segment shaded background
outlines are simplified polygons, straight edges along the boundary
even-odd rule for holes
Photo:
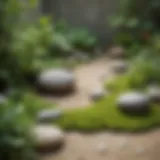
[[[102,44],[107,45],[108,41],[109,43],[113,34],[114,33],[112,29],[109,25],[109,19],[111,15],[115,12],[118,2],[118,0],[41,0],[39,5],[41,14],[50,15],[53,17],[54,21],[61,19],[65,19],[70,26],[71,27],[80,27],[87,28],[99,38]]]

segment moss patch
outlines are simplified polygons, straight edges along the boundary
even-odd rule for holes
[[[149,114],[145,116],[131,116],[121,112],[116,106],[116,100],[119,95],[119,94],[123,92],[129,88],[128,85],[129,85],[127,80],[123,81],[116,79],[115,83],[110,83],[109,86],[115,89],[112,94],[94,105],[87,108],[79,109],[75,109],[71,111],[66,111],[64,115],[57,123],[60,126],[64,129],[69,130],[93,131],[96,131],[106,129],[111,129],[127,131],[142,131],[142,130],[150,128],[154,126],[160,125],[160,104],[158,105],[154,105],[153,103],[151,110]]]

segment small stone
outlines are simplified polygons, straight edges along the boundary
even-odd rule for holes
[[[126,56],[126,52],[125,49],[120,46],[113,46],[109,51],[109,55],[113,58],[124,58]]]
[[[53,122],[55,120],[59,119],[62,115],[62,111],[59,109],[47,109],[49,110],[44,110],[39,113],[38,116],[38,121],[42,123],[44,122],[48,123],[49,122]]]
[[[74,74],[70,71],[66,69],[50,69],[45,71],[40,74],[37,81],[39,88],[45,91],[52,92],[62,92],[60,93],[70,92],[74,90],[75,86],[75,79]]]
[[[105,98],[106,92],[104,89],[96,89],[94,90],[93,90],[90,96],[93,101],[97,101],[103,98],[104,96]]]
[[[57,149],[64,144],[64,135],[63,133],[59,128],[51,126],[52,125],[37,125],[39,126],[35,126],[31,132],[31,134],[33,137],[34,142],[36,150],[41,153],[44,152],[48,152],[53,151]]]
[[[124,61],[115,61],[117,62],[113,63],[112,68],[114,72],[119,74],[127,72],[128,68],[129,68],[128,63],[127,63]]]
[[[122,95],[121,94],[119,98],[118,99],[117,104],[118,108],[126,112],[132,113],[136,113],[138,114],[145,113],[147,111],[148,111],[150,105],[150,101],[148,97],[142,93],[138,92],[129,92],[127,93],[126,93]]]

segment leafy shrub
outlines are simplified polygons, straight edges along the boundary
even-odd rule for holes
[[[30,128],[32,123],[30,114],[29,113],[29,106],[25,106],[22,102],[18,102],[13,99],[9,99],[5,104],[1,104],[0,109],[0,148],[1,152],[0,155],[0,159],[12,160],[17,159],[28,160],[33,159],[34,155],[34,153],[32,147],[32,141],[28,131],[29,131]]]
[[[160,68],[158,67],[160,62],[160,58],[156,58],[153,56],[150,55],[156,53],[152,51],[154,50],[148,50],[150,49],[146,48],[142,50],[141,51],[131,62],[133,62],[132,63],[130,71],[124,75],[118,77],[118,78],[113,81],[107,83],[106,86],[108,88],[112,90],[116,90],[133,89],[140,89],[144,90],[147,86],[148,85],[156,83],[156,84],[160,84],[160,77],[159,72],[160,74]]]
[[[52,45],[51,52],[53,53],[50,53],[54,56],[66,56],[70,54],[72,52],[73,48],[72,44],[70,42],[65,35],[61,33],[55,32],[54,35],[53,43]]]
[[[2,6],[0,10],[1,14],[0,15],[0,42],[0,54],[1,58],[0,67],[0,89],[2,90],[7,86],[20,85],[20,84],[24,85],[29,77],[35,76],[36,73],[41,69],[42,65],[42,58],[47,55],[50,46],[52,42],[53,36],[53,29],[51,24],[48,18],[42,17],[39,21],[34,24],[30,24],[26,26],[21,19],[21,17],[26,10],[33,7],[32,6],[35,2],[35,0],[27,1],[27,2],[15,0],[9,0],[5,1],[2,1]]]
[[[27,93],[21,90],[21,85],[24,85],[25,80],[25,76],[35,71],[39,68],[39,63],[43,56],[44,57],[47,52],[47,48],[49,47],[53,37],[52,33],[52,29],[51,25],[46,18],[42,18],[38,24],[35,24],[26,28],[26,26],[21,24],[20,20],[22,14],[21,12],[24,6],[22,6],[22,1],[16,0],[2,0],[0,3],[0,68],[0,87],[5,85],[11,87],[16,88],[16,90],[14,89],[8,93],[9,97],[5,102],[0,104],[0,159],[11,160],[21,159],[22,160],[31,160],[35,159],[35,155],[32,144],[32,138],[29,131],[34,123],[36,115],[38,110],[46,104],[42,103],[39,99],[35,99],[35,96],[25,95],[22,94]],[[31,0],[26,2],[28,6],[30,1],[32,3],[36,0]]]
[[[140,1],[136,0],[122,0],[120,3],[119,13],[114,17],[112,17],[112,21],[111,22],[112,24],[115,28],[120,30],[120,31],[115,37],[115,42],[125,46],[128,50],[128,54],[132,56],[134,56],[136,68],[132,74],[127,77],[134,77],[129,80],[130,82],[128,83],[133,83],[133,86],[142,85],[153,82],[160,83],[160,77],[158,73],[160,72],[158,65],[160,62],[160,38],[159,34],[160,28],[159,17],[158,17],[160,9],[160,1],[158,0],[153,0],[149,1],[145,0]],[[136,77],[134,76],[137,75]]]
[[[95,37],[90,34],[87,30],[83,29],[75,29],[71,30],[68,36],[68,37],[71,42],[71,43],[74,47],[76,49],[87,51],[93,51],[93,50],[95,47],[97,43],[97,41]]]
[[[65,21],[61,20],[62,21],[58,21],[54,26],[54,36],[53,40],[52,51],[53,55],[57,56],[58,55],[62,56],[66,56],[75,51],[75,50],[88,51],[90,52],[94,50],[95,46],[97,45],[97,41],[96,37],[91,35],[86,29],[81,28],[77,29],[73,28],[69,28]]]
[[[37,159],[34,150],[33,145],[34,147],[32,136],[29,131],[31,131],[31,128],[35,125],[36,121],[37,113],[42,109],[47,106],[49,108],[54,107],[54,105],[50,103],[48,103],[44,101],[39,97],[32,93],[15,90],[13,90],[13,92],[9,94],[9,96],[6,101],[6,102],[0,104],[0,151],[1,149],[0,155],[0,159],[11,160],[21,159],[22,160],[33,160]]]
[[[118,42],[120,42],[124,45],[131,45],[138,42],[139,43],[144,44],[148,43],[148,42],[151,37],[153,33],[158,32],[160,28],[159,17],[158,18],[160,7],[160,1],[158,0],[153,0],[149,1],[145,0],[137,1],[139,0],[122,0],[120,3],[119,8],[119,12],[113,17],[112,18],[111,24],[116,28],[121,30],[124,32],[119,33],[118,37]],[[142,8],[143,6],[143,10]]]
[[[53,29],[51,24],[48,18],[44,17],[42,17],[38,23],[37,25],[34,25],[24,28],[20,31],[19,30],[14,33],[14,39],[12,44],[12,48],[11,48],[13,53],[16,57],[19,64],[19,68],[24,75],[36,72],[36,71],[41,69],[42,65],[42,60],[45,56],[49,55],[49,47],[51,46],[53,38]]]

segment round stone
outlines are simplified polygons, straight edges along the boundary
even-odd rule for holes
[[[52,69],[54,70],[49,70],[42,72],[38,78],[38,86],[42,89],[46,91],[53,92],[69,92],[74,90],[75,84],[75,79],[74,75],[71,71],[63,69]]]
[[[38,120],[40,123],[44,123],[53,122],[55,120],[59,119],[62,115],[62,111],[59,109],[47,109],[49,110],[44,110],[39,113],[38,116]]]
[[[120,96],[117,102],[119,108],[124,111],[126,112],[135,113],[140,113],[140,114],[145,112],[148,111],[150,103],[150,101],[148,97],[142,93],[136,92],[129,92],[131,93],[126,93]]]
[[[101,99],[106,95],[106,91],[102,89],[96,89],[94,90],[93,90],[90,96],[93,101],[97,101]]]
[[[147,92],[149,97],[152,102],[160,103],[160,87],[155,85],[156,86],[151,86],[148,88],[148,92]]]
[[[115,61],[117,62],[113,63],[112,68],[114,72],[119,74],[120,73],[125,73],[128,69],[128,63],[127,63],[124,61]]]
[[[63,133],[59,128],[48,125],[39,125],[34,128],[33,127],[32,134],[36,150],[41,153],[44,152],[48,152],[53,151],[60,148],[64,142],[64,135]]]
[[[115,46],[111,48],[109,52],[110,56],[113,58],[123,58],[127,55],[124,53],[126,53],[125,49],[119,46]]]

